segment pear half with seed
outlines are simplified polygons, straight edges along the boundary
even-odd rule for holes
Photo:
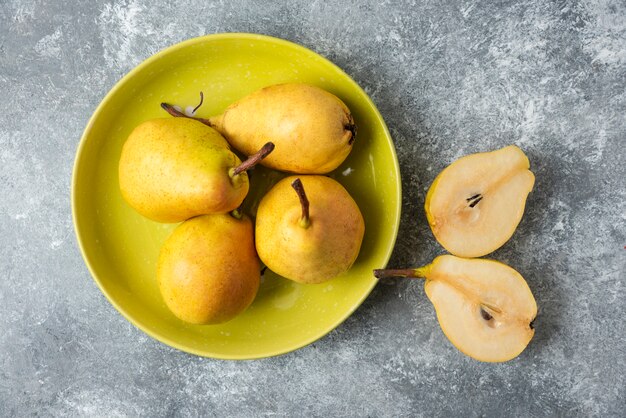
[[[522,217],[527,197],[534,185],[534,175],[529,169],[529,161],[525,154],[517,146],[511,145],[495,151],[468,155],[457,160],[442,171],[433,182],[426,196],[425,207],[427,218],[436,239],[450,253],[463,257],[478,257],[491,253],[503,245],[512,236]]]
[[[526,347],[534,335],[533,321],[537,314],[537,306],[533,295],[525,280],[516,270],[498,261],[483,259],[466,259],[449,255],[438,256],[430,265],[415,269],[393,270],[375,270],[374,275],[379,278],[395,277],[426,278],[425,291],[435,308],[438,320],[445,335],[464,354],[483,362],[503,362],[517,357]]]

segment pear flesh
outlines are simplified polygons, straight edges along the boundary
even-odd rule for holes
[[[249,186],[248,178],[245,172],[232,176],[229,171],[241,164],[240,159],[231,151],[227,142],[216,130],[192,119],[178,118],[166,118],[146,121],[135,128],[129,136],[123,147],[119,164],[119,182],[122,195],[126,202],[143,216],[159,222],[171,223],[180,222],[197,215],[228,212],[239,207],[248,192]]]
[[[258,150],[267,140],[276,143],[276,151],[260,163],[275,170],[304,174],[321,174],[330,172],[339,166],[350,153],[356,133],[356,126],[349,109],[339,98],[324,90],[311,85],[299,83],[289,83],[269,86],[255,92],[241,99],[228,107],[223,114],[210,118],[209,123],[225,136],[234,148],[247,155]]]
[[[230,320],[245,310],[253,301],[260,285],[260,264],[254,247],[253,226],[249,218],[245,217],[237,219],[230,214],[216,214],[196,217],[181,224],[174,230],[161,249],[158,261],[157,278],[160,291],[167,306],[180,320],[195,324],[218,324]]]
[[[531,325],[537,313],[537,305],[531,291],[523,277],[514,269],[498,261],[479,259],[465,259],[447,255],[436,258],[433,263],[424,269],[424,275],[426,279],[425,292],[435,308],[441,328],[450,341],[461,351],[478,360],[488,362],[503,362],[518,356],[526,347],[534,335],[534,330]]]
[[[435,308],[438,320],[443,332],[456,348],[470,357],[485,362],[503,362],[517,357],[526,347],[534,335],[533,322],[537,314],[537,306],[533,295],[525,280],[516,270],[498,261],[483,259],[467,259],[449,255],[444,255],[436,258],[431,264],[417,269],[395,270],[375,270],[374,275],[379,278],[390,277],[420,277],[426,279],[425,292]]]
[[[342,185],[327,176],[288,176],[276,184],[264,197],[259,204],[256,220],[256,246],[259,256],[269,269],[286,278],[300,283],[309,284],[321,283],[334,278],[350,269],[358,256],[364,233],[364,220],[356,203]],[[298,195],[292,187],[292,183],[299,178],[309,203],[308,216],[303,217],[303,207]]]
[[[459,159],[442,171],[433,182],[427,194],[425,208],[429,223],[436,239],[450,253],[463,257],[478,257],[491,253],[503,245],[511,237],[522,218],[527,197],[534,185],[534,175],[529,169],[529,161],[525,154],[516,146],[508,146],[496,151],[469,155]]]

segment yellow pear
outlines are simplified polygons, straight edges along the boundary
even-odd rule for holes
[[[324,176],[312,175],[310,176],[288,177],[280,181],[264,196],[259,205],[256,218],[256,246],[259,256],[269,269],[282,276],[297,282],[308,284],[322,283],[348,271],[358,256],[364,233],[364,220],[356,203],[342,185],[330,178]]]
[[[500,262],[484,259],[467,259],[449,255],[438,256],[430,265],[415,269],[389,270],[375,270],[374,275],[379,278],[395,277],[426,278],[425,291],[435,308],[438,320],[445,335],[461,352],[475,359],[486,362],[504,362],[516,357],[524,350],[534,335],[533,321],[537,314],[537,305],[532,293],[523,277],[514,269]]]
[[[450,253],[464,257],[478,257],[491,253],[500,247],[512,236],[522,217],[527,197],[534,185],[534,175],[529,169],[529,160],[518,147],[512,145],[492,152],[472,154],[461,158],[451,164],[436,177],[427,194],[425,204],[427,218],[436,239]]]
[[[257,150],[268,140],[276,144],[276,151],[260,163],[263,165],[281,171],[304,174],[320,174],[327,173],[338,167],[346,158],[350,152],[356,135],[356,126],[349,109],[338,97],[320,88],[311,85],[299,83],[289,83],[269,86],[252,93],[231,105],[220,115],[206,119],[196,118],[221,132],[234,148],[247,155]],[[163,108],[174,116],[188,117],[164,102]]]
[[[254,247],[253,226],[249,218],[234,212],[234,214],[219,214],[199,216],[182,223],[174,230],[161,249],[158,261],[157,274],[159,288],[167,307],[181,320],[195,324],[215,324],[228,321],[245,310],[255,298],[260,282],[260,264]]]
[[[228,212],[239,207],[247,194],[249,187],[248,177],[245,171],[252,165],[249,161],[242,164],[238,157],[231,151],[227,142],[217,131],[197,121],[179,118],[151,119],[136,127],[129,136],[122,149],[119,165],[119,182],[122,195],[128,204],[144,216],[156,221],[173,223],[183,221],[197,215]],[[253,157],[252,162],[271,150],[269,146]]]

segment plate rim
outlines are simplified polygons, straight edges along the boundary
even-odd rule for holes
[[[256,354],[225,354],[196,349],[184,345],[166,336],[154,332],[132,317],[104,288],[86,251],[86,244],[79,227],[77,212],[77,170],[89,135],[96,120],[112,97],[136,74],[163,56],[202,42],[226,39],[233,39],[261,41],[286,46],[314,56],[332,67],[351,82],[355,88],[363,93],[369,106],[373,109],[378,122],[382,127],[393,157],[393,168],[396,174],[396,197],[398,204],[394,214],[394,229],[392,237],[387,246],[384,261],[385,267],[392,255],[398,235],[401,217],[402,201],[402,183],[399,163],[393,140],[386,124],[374,102],[352,77],[330,60],[318,53],[298,43],[268,35],[242,32],[226,32],[205,35],[184,40],[164,48],[142,61],[117,81],[100,102],[90,117],[78,143],[73,166],[70,195],[73,227],[81,256],[93,280],[107,300],[130,324],[160,343],[184,352],[202,357],[220,360],[251,360],[275,357],[299,350],[323,338],[346,321],[363,303],[379,281],[373,276],[369,287],[358,300],[336,321],[312,337],[283,348]]]

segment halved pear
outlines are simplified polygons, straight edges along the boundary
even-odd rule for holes
[[[495,151],[468,155],[457,160],[442,171],[433,182],[426,196],[425,207],[427,218],[436,239],[450,253],[463,257],[478,257],[491,253],[500,247],[512,236],[522,217],[527,197],[534,185],[534,175],[529,169],[529,161],[525,154],[517,146],[511,145]]]
[[[537,305],[532,293],[523,277],[514,269],[500,262],[484,259],[466,259],[450,255],[444,255],[436,258],[431,264],[417,269],[395,270],[375,270],[374,275],[379,278],[399,276],[426,278],[425,291],[435,308],[438,320],[445,335],[464,354],[483,362],[503,362],[517,357],[526,347],[534,335],[533,321],[537,313]]]

